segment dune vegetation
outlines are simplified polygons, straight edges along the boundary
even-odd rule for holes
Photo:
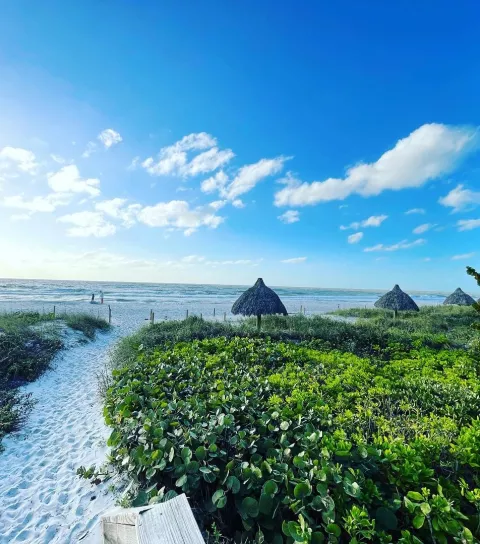
[[[105,320],[93,317],[87,314],[76,314],[64,316],[56,316],[52,313],[26,312],[0,314],[0,449],[2,439],[5,434],[17,429],[28,414],[33,402],[29,395],[22,393],[19,387],[38,378],[50,365],[53,358],[64,347],[58,328],[63,324],[68,327],[83,332],[86,338],[93,339],[96,330],[106,330],[109,326]]]
[[[185,491],[203,529],[216,542],[326,542],[427,543],[476,542],[480,535],[480,419],[480,352],[474,326],[479,316],[472,308],[433,307],[394,319],[390,312],[357,310],[336,312],[357,319],[354,323],[322,317],[265,317],[262,332],[257,332],[254,318],[236,324],[209,322],[196,318],[152,325],[121,341],[114,354],[112,376],[105,393],[105,417],[112,430],[109,441],[112,466],[131,481],[125,501],[135,505],[159,502]]]

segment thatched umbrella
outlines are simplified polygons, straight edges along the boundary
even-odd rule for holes
[[[382,296],[375,302],[374,306],[378,308],[390,309],[394,311],[395,318],[397,315],[398,311],[406,311],[408,310],[419,311],[418,306],[410,296],[402,291],[398,285],[395,285],[393,289]]]
[[[475,304],[475,300],[469,295],[464,292],[461,288],[458,288],[444,300],[443,305],[456,305],[469,306]]]
[[[240,314],[246,316],[257,316],[257,327],[259,331],[261,327],[261,315],[279,314],[288,315],[287,310],[277,294],[271,289],[266,286],[262,278],[258,278],[254,286],[245,291],[232,306],[232,313],[236,315]]]

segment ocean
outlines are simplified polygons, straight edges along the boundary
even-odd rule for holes
[[[54,304],[57,312],[85,311],[104,316],[108,313],[108,305],[111,305],[113,316],[131,311],[138,315],[142,320],[148,317],[151,308],[155,313],[156,320],[185,318],[188,309],[189,315],[201,315],[205,318],[221,318],[234,319],[230,311],[233,303],[248,286],[136,283],[6,279],[0,281],[0,310],[9,311],[32,309],[43,311],[52,311]],[[323,313],[339,308],[362,307],[373,307],[374,302],[386,291],[378,290],[351,290],[327,288],[272,287],[281,298],[289,313],[297,313],[302,307],[307,315]],[[447,293],[433,292],[409,292],[418,305],[437,305],[442,303]],[[90,304],[91,295],[95,292],[95,300],[99,302],[101,290],[104,294],[104,304]]]

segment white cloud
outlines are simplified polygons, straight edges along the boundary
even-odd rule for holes
[[[141,157],[137,156],[133,158],[130,164],[127,168],[127,170],[132,171],[136,169],[140,162],[140,158]]]
[[[205,193],[209,193],[222,190],[228,180],[228,176],[221,170],[211,177],[203,181],[201,185],[201,191]]]
[[[473,148],[477,135],[476,129],[466,127],[458,127],[439,124],[425,124],[414,131],[407,137],[398,141],[394,148],[386,152],[374,163],[361,163],[348,169],[344,178],[330,178],[324,181],[317,181],[310,183],[291,180],[285,188],[275,194],[275,204],[279,206],[305,206],[335,200],[343,200],[354,193],[365,197],[378,195],[385,190],[398,190],[420,186],[430,180],[438,178],[453,170],[458,160]]]
[[[209,205],[210,207],[216,211],[222,208],[226,205],[228,201],[226,200],[219,200],[209,203]]]
[[[444,206],[453,208],[452,212],[458,212],[468,208],[474,207],[475,205],[480,204],[480,192],[476,192],[468,189],[464,189],[464,185],[460,184],[455,188],[451,190],[446,196],[439,199],[439,203]]]
[[[377,216],[371,216],[363,221],[357,222],[353,222],[347,226],[340,226],[340,230],[346,230],[350,229],[357,230],[360,228],[371,227],[379,227],[388,217],[388,215],[381,215]]]
[[[402,249],[407,249],[423,245],[426,243],[426,239],[418,239],[412,242],[404,240],[395,244],[387,246],[381,243],[374,246],[365,248],[364,250],[365,252],[388,251],[386,252],[396,251]]]
[[[155,205],[144,207],[138,214],[138,220],[147,225],[153,227],[171,227],[184,230],[184,234],[188,236],[192,234],[201,226],[216,228],[224,221],[223,217],[215,215],[211,208],[207,207],[199,207],[191,209],[189,203],[185,201],[174,200],[169,202],[160,202]]]
[[[60,156],[55,154],[51,154],[50,157],[53,161],[59,164],[64,164],[67,162],[64,158]]]
[[[23,195],[8,196],[3,199],[2,204],[7,207],[25,210],[32,213],[39,212],[47,213],[52,212],[58,207],[68,205],[70,202],[70,194],[53,193],[45,196],[36,196],[29,200],[25,199]]]
[[[234,200],[239,196],[248,192],[256,186],[261,181],[267,177],[271,176],[280,172],[284,165],[285,161],[290,158],[280,156],[273,159],[262,159],[253,164],[247,165],[239,169],[234,179],[221,193],[224,197],[230,200]]]
[[[57,221],[74,225],[68,228],[67,233],[68,236],[77,237],[87,237],[91,236],[96,237],[105,237],[115,234],[116,230],[116,226],[106,220],[101,212],[83,211],[60,217]]]
[[[87,158],[93,153],[97,151],[97,145],[95,142],[91,141],[90,140],[87,144],[86,148],[82,155],[83,158]]]
[[[26,221],[31,219],[31,215],[27,214],[14,214],[9,218],[13,221]]]
[[[435,224],[425,223],[414,228],[412,232],[415,234],[422,234],[435,227],[436,226]]]
[[[289,210],[277,217],[279,220],[286,224],[291,224],[299,221],[300,219],[300,215],[298,211],[296,210]]]
[[[430,257],[426,257],[422,260],[425,262],[430,262],[431,260],[431,258]]]
[[[451,259],[452,260],[467,260],[472,258],[475,254],[475,252],[470,252],[472,253],[461,254],[452,256]]]
[[[236,260],[231,260],[217,261],[209,260],[204,264],[216,267],[214,266],[218,266],[241,265],[256,265],[262,260],[256,260],[256,261],[249,259],[240,259]]]
[[[234,153],[230,149],[224,150],[220,150],[216,147],[213,148],[198,155],[189,162],[180,168],[180,175],[184,177],[190,177],[214,171],[229,162],[234,157]]]
[[[419,214],[424,214],[426,213],[425,209],[421,208],[414,208],[407,210],[405,213],[405,215]]]
[[[85,179],[81,178],[79,171],[76,165],[69,165],[62,168],[57,172],[48,174],[48,184],[53,191],[61,193],[86,193],[93,197],[99,195],[100,191],[99,187],[100,183],[99,179],[94,178],[90,179]]]
[[[236,199],[232,201],[232,206],[238,209],[242,209],[246,207],[245,206],[244,202],[240,199]]]
[[[351,244],[355,244],[359,242],[363,237],[363,232],[358,232],[348,236],[348,243]]]
[[[306,261],[307,257],[298,257],[296,258],[292,258],[283,260],[280,262],[287,264],[295,264],[302,263]]]
[[[204,132],[200,133],[193,133],[184,137],[171,146],[167,146],[161,149],[156,160],[152,156],[142,162],[142,167],[146,169],[148,173],[155,176],[168,175],[184,177],[194,176],[203,173],[212,172],[218,168],[226,164],[235,156],[231,149],[221,150],[217,147],[217,140],[212,136]],[[195,151],[204,151],[195,156],[190,161],[188,154]]]
[[[16,148],[9,146],[7,146],[0,150],[0,173],[3,171],[18,170],[22,172],[26,172],[34,175],[38,165],[34,153],[28,150],[20,148]]]
[[[107,149],[123,141],[123,139],[119,133],[113,129],[109,128],[102,131],[97,137],[104,146]]]
[[[184,257],[180,260],[185,263],[200,263],[206,260],[204,256],[196,255],[189,255]]]
[[[456,225],[457,225],[459,231],[463,231],[472,230],[478,228],[480,228],[480,219],[471,219],[467,220],[459,220]]]
[[[109,128],[104,130],[97,135],[97,138],[100,142],[103,145],[104,149],[108,149],[119,143],[123,141],[122,136],[118,132],[114,130]],[[88,141],[86,148],[82,155],[83,158],[88,158],[92,154],[98,151],[98,147],[97,143],[93,141]]]
[[[115,198],[110,200],[99,202],[95,204],[95,209],[113,218],[121,220],[124,227],[130,227],[135,224],[137,215],[141,209],[141,204],[131,204],[126,207],[127,199]]]

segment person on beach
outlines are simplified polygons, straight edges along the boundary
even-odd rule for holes
[[[104,296],[103,291],[100,291],[100,303],[103,304],[104,302]]]
[[[95,294],[93,292],[91,298],[91,303],[93,303],[95,298]]]

